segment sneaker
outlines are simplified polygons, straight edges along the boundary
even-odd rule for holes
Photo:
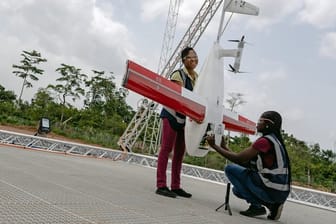
[[[263,215],[267,214],[266,213],[266,209],[263,207],[258,207],[251,205],[250,206],[246,211],[240,211],[240,214],[245,216],[252,217]]]
[[[280,218],[283,207],[284,204],[282,203],[275,203],[277,204],[273,204],[269,206],[270,212],[270,214],[266,217],[270,220],[278,220]]]
[[[191,198],[192,196],[192,194],[188,193],[181,188],[177,189],[174,189],[171,191],[177,194],[177,195],[182,197]]]
[[[177,196],[177,194],[171,191],[166,187],[160,187],[162,188],[157,188],[156,193],[157,194],[168,197],[176,198]]]

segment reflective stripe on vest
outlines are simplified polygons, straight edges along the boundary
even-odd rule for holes
[[[257,166],[258,173],[264,185],[270,188],[281,191],[289,191],[288,174],[288,162],[285,162],[286,160],[284,149],[279,141],[275,136],[271,135],[267,135],[263,137],[265,137],[271,141],[273,143],[276,156],[277,167],[273,169],[264,168],[263,166],[262,159],[260,155],[257,155],[256,168]],[[273,181],[278,179],[278,182]],[[267,174],[265,175],[262,174]]]

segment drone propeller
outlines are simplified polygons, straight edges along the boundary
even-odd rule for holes
[[[250,72],[237,71],[238,70],[234,68],[234,65],[233,67],[230,63],[229,65],[230,69],[227,70],[236,74],[237,73],[248,73]]]
[[[246,43],[245,38],[244,34],[240,40],[236,39],[237,40],[231,39],[233,40],[227,40],[230,42],[243,43],[243,44],[254,45],[249,42],[247,42]]]
[[[245,36],[246,35],[243,35],[240,40],[235,39],[237,40],[229,40],[227,41],[234,42],[244,42]]]
[[[228,71],[236,73],[237,72],[235,68],[230,64],[229,65],[230,69]]]

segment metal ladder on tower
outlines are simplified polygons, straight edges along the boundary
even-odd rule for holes
[[[154,154],[158,149],[160,129],[158,113],[156,111],[158,104],[147,99],[143,99],[138,106],[136,113],[123,134],[118,141],[118,145],[125,151],[132,151],[132,149],[137,140],[145,129],[148,132],[144,134],[144,138],[143,144],[150,142],[148,152]],[[179,54],[186,46],[194,47],[198,41],[223,1],[224,0],[205,0],[203,4],[184,35],[160,73],[161,76],[168,77],[175,68],[180,60],[180,56]],[[149,137],[149,141],[144,140]],[[154,114],[155,115],[153,120],[152,120]]]

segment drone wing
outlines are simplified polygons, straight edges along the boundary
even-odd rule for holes
[[[227,109],[224,109],[223,121],[226,130],[244,133],[249,134],[255,134],[256,132],[256,123],[243,116],[238,114],[238,113],[231,111]]]
[[[154,101],[181,113],[198,122],[202,122],[206,115],[206,100],[191,91],[176,84],[140,65],[128,59],[126,72],[122,84],[124,87],[144,96]],[[248,119],[234,112],[227,110],[225,110],[223,117],[223,121],[226,130],[228,130],[250,134],[255,134],[256,130],[255,131],[256,124]]]
[[[259,13],[259,8],[252,4],[242,0],[236,0],[234,1],[225,1],[225,5],[227,13],[228,12],[238,13],[242,14],[253,15],[257,16]]]
[[[170,108],[176,111],[184,114],[188,116],[194,120],[200,122],[204,120],[205,114],[205,101],[200,97],[199,97],[191,91],[187,89],[182,87],[175,83],[151,71],[132,61],[128,60],[126,73],[124,77],[122,85],[126,88],[131,90],[150,99],[154,101]]]

